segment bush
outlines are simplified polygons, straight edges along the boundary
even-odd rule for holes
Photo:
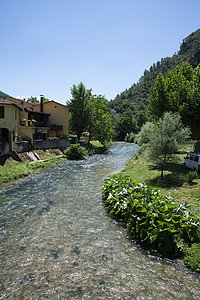
[[[87,155],[88,154],[86,149],[83,147],[79,145],[81,144],[73,144],[69,146],[64,152],[64,155],[68,158],[66,159],[73,160],[80,160],[85,159],[85,158]]]
[[[197,272],[200,272],[200,243],[196,244],[194,244],[190,247],[186,249],[185,254],[185,256],[183,260],[184,264],[190,268]]]
[[[143,144],[149,143],[151,135],[154,130],[154,124],[151,122],[146,122],[142,127],[140,132],[139,133],[137,137],[137,143],[141,146]]]
[[[137,238],[147,246],[152,246],[160,251],[164,253],[179,254],[184,249],[183,245],[191,245],[192,243],[199,242],[200,236],[200,225],[197,218],[191,215],[187,210],[188,205],[187,203],[179,205],[176,204],[171,197],[163,196],[159,190],[149,187],[143,183],[138,183],[134,180],[133,182],[129,176],[123,177],[116,175],[111,178],[107,178],[105,181],[102,194],[105,205],[109,212],[111,214],[115,215],[124,220],[128,229],[129,229],[133,236]]]
[[[198,174],[197,171],[189,171],[186,176],[186,180],[191,186],[193,182],[193,180],[194,180],[198,178]]]
[[[135,137],[135,135],[133,134],[127,134],[125,138],[125,142],[134,143]]]

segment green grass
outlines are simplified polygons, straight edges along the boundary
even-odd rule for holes
[[[32,163],[17,162],[15,161],[7,162],[4,166],[0,166],[0,187],[3,187],[9,183],[10,184],[19,179],[27,176],[32,174],[36,172],[36,170],[40,170],[67,159],[63,158],[58,158],[54,157],[47,161],[39,161]]]
[[[184,157],[189,150],[190,149],[189,145],[185,145],[181,150],[176,156],[174,161],[166,165],[163,179],[161,179],[160,172],[159,168],[152,163],[149,162],[147,151],[145,151],[140,154],[135,156],[128,162],[126,167],[121,173],[125,175],[131,176],[131,178],[136,180],[142,182],[144,181],[147,185],[158,188],[164,195],[168,195],[172,196],[177,203],[182,203],[187,202],[191,204],[191,212],[200,218],[200,176],[193,181],[192,185],[188,184],[187,177],[189,170],[184,168]]]
[[[148,150],[140,151],[141,153],[135,156],[128,162],[126,167],[121,173],[122,175],[126,175],[140,182],[144,182],[151,187],[155,187],[161,191],[163,195],[169,196],[173,197],[174,201],[178,204],[184,203],[186,202],[190,204],[190,208],[188,208],[193,215],[200,219],[200,176],[193,180],[192,185],[188,181],[188,172],[191,171],[184,168],[184,157],[190,150],[191,145],[187,144],[188,145],[183,146],[181,150],[175,157],[174,161],[166,165],[163,179],[161,179],[161,172],[157,166],[149,162],[147,151]],[[200,272],[200,244],[193,244],[185,250],[183,257],[181,260],[185,265],[195,271]]]
[[[56,163],[58,163],[64,160],[67,160],[65,156],[59,158],[55,156],[54,150],[49,150],[48,153],[42,150],[35,151],[39,154],[42,159],[49,159],[46,161],[38,161],[33,163],[29,163],[19,162],[12,160],[7,160],[5,164],[6,165],[1,166],[0,164],[0,188],[13,183],[17,180],[24,177],[28,176],[40,170],[48,167]],[[83,146],[85,147],[88,152],[89,155],[92,155],[96,153],[103,153],[107,148],[102,144],[98,141],[92,141],[91,140],[89,148],[87,144],[88,143],[83,142]]]

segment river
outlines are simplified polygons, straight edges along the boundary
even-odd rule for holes
[[[121,299],[153,300],[162,299],[200,299],[200,283],[199,278],[178,263],[153,256],[138,249],[137,245],[128,238],[126,230],[108,215],[104,207],[101,196],[101,190],[105,177],[112,173],[118,172],[138,149],[137,145],[125,143],[116,143],[107,154],[92,156],[83,161],[68,161],[55,165],[46,171],[22,180],[16,184],[0,190],[0,198],[4,201],[0,206],[0,299]]]

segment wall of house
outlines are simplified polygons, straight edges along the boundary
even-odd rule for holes
[[[47,128],[38,128],[30,126],[20,126],[20,136],[24,139],[29,139],[33,140],[34,138],[33,134],[43,134],[47,135],[47,130],[48,132]]]
[[[61,149],[59,150],[64,151],[70,144],[69,140],[66,138],[62,138],[64,139],[52,139],[41,141],[35,141],[34,144],[33,148],[36,149]]]
[[[33,133],[35,133],[35,128],[33,127],[24,126],[20,126],[20,136],[24,139],[29,139],[33,140]]]
[[[24,111],[20,111],[20,121],[25,120],[27,121],[27,125],[25,126],[28,126],[28,112],[23,110]]]
[[[10,131],[8,132],[12,132],[15,137],[16,138],[19,134],[19,125],[20,109],[13,105],[0,104],[0,106],[3,106],[4,108],[4,118],[0,118],[0,128],[6,128]]]
[[[64,136],[68,136],[68,132],[69,114],[69,109],[68,107],[53,101],[51,101],[43,104],[43,111],[46,113],[52,114],[49,117],[49,121],[50,125],[54,125],[54,124],[63,126],[63,130],[62,131],[50,132],[50,136],[55,136],[55,135],[59,137]],[[40,111],[40,105],[38,105],[33,108],[36,111]]]
[[[62,151],[63,151],[69,147],[70,143],[68,139],[66,138],[62,139],[54,139],[39,141],[35,141],[31,144],[28,142],[22,141],[24,142],[17,142],[13,143],[13,150],[14,150],[18,153],[28,152],[28,151],[40,149],[44,150],[47,149],[59,149]],[[9,146],[7,149],[7,153],[9,153]],[[0,146],[0,156],[1,154],[1,150],[3,151]]]

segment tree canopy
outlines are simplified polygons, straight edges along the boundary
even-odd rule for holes
[[[89,132],[89,135],[103,142],[111,139],[114,133],[112,122],[112,117],[108,106],[108,102],[103,95],[92,95],[92,89],[86,89],[82,82],[77,85],[73,85],[73,88],[71,90],[72,95],[72,99],[67,103],[71,109],[70,128],[77,136],[80,140],[82,133],[86,131]]]
[[[157,77],[155,83],[150,90],[150,97],[149,110],[152,119],[158,120],[166,111],[176,112],[180,114],[183,123],[191,128],[194,139],[199,136],[200,128],[199,122],[200,108],[200,65],[193,69],[193,67],[188,63],[183,62],[180,66],[178,66],[167,74],[165,77],[160,73]]]
[[[87,89],[86,88],[82,82],[80,82],[76,87],[75,83],[71,89],[72,98],[67,104],[70,106],[71,110],[70,127],[72,131],[76,134],[77,134],[78,139],[80,139],[82,133],[87,130],[89,123],[89,102],[92,95],[91,90]]]
[[[171,57],[161,58],[161,60],[153,63],[149,70],[145,70],[138,82],[133,84],[132,86],[116,96],[114,99],[109,102],[109,105],[112,110],[115,110],[119,117],[128,109],[131,109],[134,118],[137,122],[139,130],[144,122],[145,123],[149,118],[148,112],[147,108],[150,100],[150,95],[149,91],[150,87],[154,85],[157,77],[160,73],[164,76],[166,76],[168,72],[180,65],[184,62],[188,62],[193,68],[196,68],[200,62],[200,29],[198,29],[183,40],[180,46],[180,50],[173,54]]]
[[[190,133],[190,129],[182,125],[181,119],[179,114],[170,112],[166,112],[156,123],[152,123],[144,124],[141,131],[141,136],[143,139],[143,143],[147,143],[149,152],[149,159],[151,160],[159,166],[161,170],[161,177],[163,177],[163,173],[166,163],[173,159],[175,154],[178,150],[180,145],[186,141],[189,137]],[[144,137],[146,132],[146,138]]]

